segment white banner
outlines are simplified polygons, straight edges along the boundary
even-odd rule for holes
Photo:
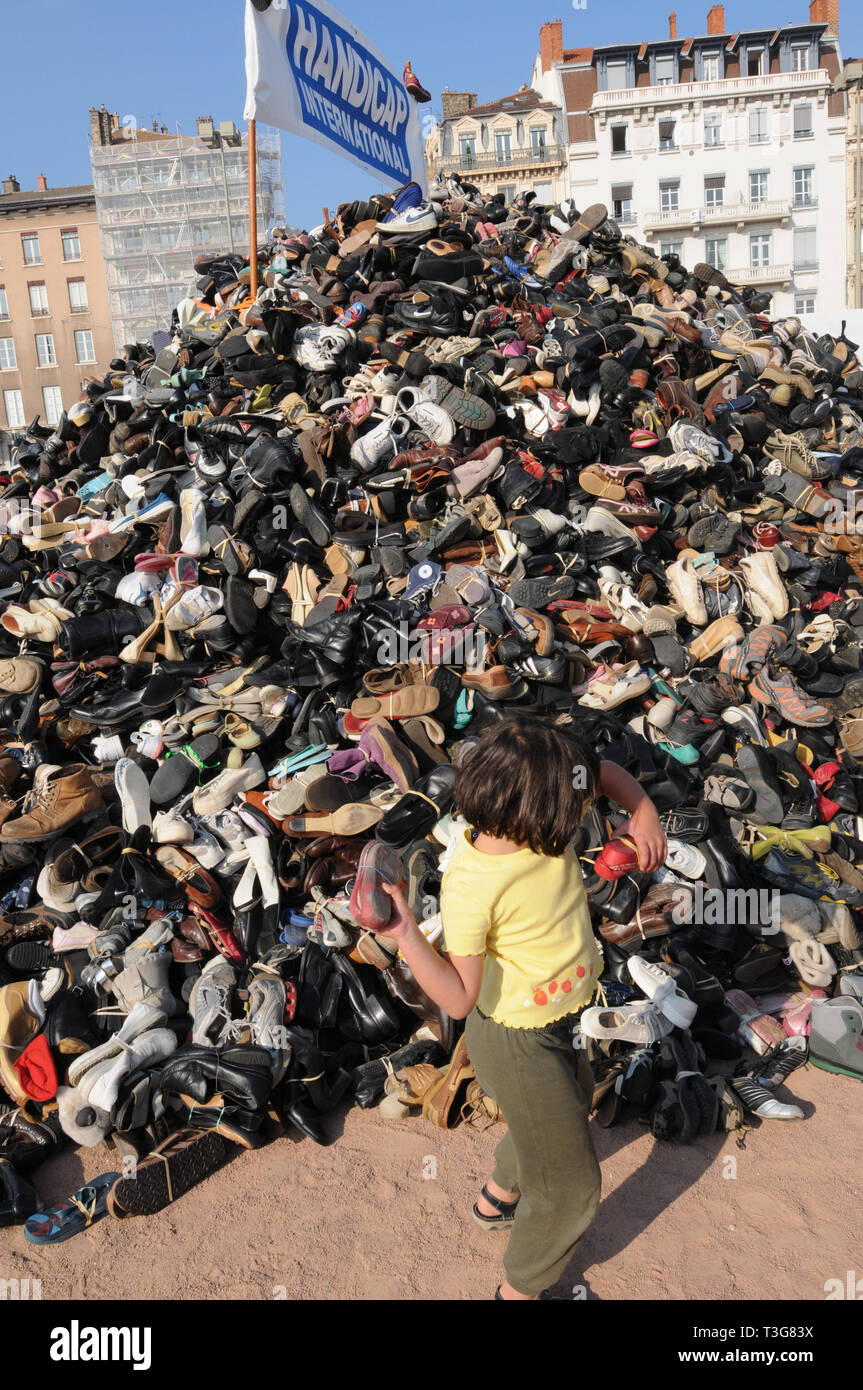
[[[412,179],[426,187],[420,123],[416,105],[402,83],[360,31],[323,0],[246,0],[245,28],[247,93],[244,116],[301,135],[347,157],[382,181],[398,186]]]

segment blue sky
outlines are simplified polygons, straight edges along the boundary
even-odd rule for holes
[[[183,0],[149,0],[144,4],[113,0],[7,0],[0,23],[0,50],[4,55],[3,93],[4,131],[0,155],[0,177],[14,172],[23,187],[34,187],[41,171],[53,186],[91,181],[88,153],[89,106],[102,104],[147,126],[153,118],[192,134],[199,114],[241,122],[245,88],[243,62],[243,0],[210,0],[202,5]],[[710,0],[586,0],[586,9],[572,9],[572,0],[363,0],[342,0],[342,12],[360,27],[395,68],[410,58],[418,75],[434,96],[432,111],[439,112],[441,88],[478,90],[480,102],[516,90],[530,75],[542,21],[562,17],[565,46],[593,45],[628,38],[650,40],[666,35],[668,11],[676,9],[680,35],[704,33]],[[306,227],[319,222],[322,207],[369,194],[375,186],[360,169],[310,143],[286,134],[282,141],[288,220]],[[727,0],[726,26],[729,30],[808,21],[808,0]],[[840,33],[844,58],[863,54],[863,8],[840,0]]]

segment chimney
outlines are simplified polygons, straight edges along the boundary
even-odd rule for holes
[[[540,30],[540,50],[541,64],[543,73],[548,72],[555,62],[560,63],[563,59],[562,20],[557,19],[553,21],[544,23]]]
[[[103,104],[99,109],[91,106],[89,113],[90,117],[91,135],[94,147],[105,147],[111,145],[112,118]]]
[[[20,185],[15,176],[10,174],[8,178],[2,181],[2,186],[3,194],[12,194],[20,192]]]
[[[725,12],[724,5],[720,5],[714,4],[708,12],[707,17],[707,33],[710,35],[723,35],[725,32]]]
[[[668,16],[669,30],[669,36],[672,40],[677,38],[677,17],[676,12],[672,11]]]
[[[838,35],[839,27],[839,5],[838,0],[811,0],[810,7],[810,19],[812,23],[826,23],[829,34]]]
[[[451,119],[463,115],[477,106],[477,94],[472,92],[453,92],[445,89],[441,97],[443,119]]]
[[[39,191],[47,191],[48,187],[47,179],[44,174],[40,173],[37,178],[37,187]]]

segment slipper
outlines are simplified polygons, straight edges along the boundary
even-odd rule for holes
[[[440,692],[436,687],[422,684],[413,684],[379,697],[361,697],[352,702],[350,712],[356,719],[369,719],[376,715],[381,715],[391,719],[404,719],[432,713],[437,709],[440,701]]]
[[[114,1183],[123,1176],[118,1172],[113,1171],[98,1177],[80,1189],[68,1199],[30,1217],[24,1225],[25,1238],[30,1243],[42,1245],[61,1243],[88,1228],[107,1214],[107,1196]]]
[[[384,812],[381,808],[365,803],[352,803],[340,807],[329,815],[292,818],[286,822],[286,833],[291,836],[304,836],[313,837],[324,834],[332,834],[349,836],[359,834],[371,829],[383,819]]]
[[[225,1160],[227,1152],[223,1139],[215,1131],[205,1132],[180,1131],[174,1133],[138,1164],[135,1174],[130,1177],[119,1177],[109,1191],[106,1201],[107,1211],[115,1218],[122,1219],[131,1215],[153,1215],[163,1209],[219,1168]]]
[[[825,990],[830,988],[836,971],[835,963],[830,953],[823,944],[816,940],[811,938],[801,941],[792,941],[788,952],[799,977],[807,986]]]

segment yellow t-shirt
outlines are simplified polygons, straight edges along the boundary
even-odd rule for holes
[[[537,1029],[591,1002],[603,964],[591,927],[584,885],[577,857],[571,846],[560,858],[538,855],[528,848],[506,855],[490,855],[475,849],[468,830],[459,840],[442,878],[441,911],[445,949],[455,956],[485,955],[478,1006],[482,1013],[509,1027]]]

